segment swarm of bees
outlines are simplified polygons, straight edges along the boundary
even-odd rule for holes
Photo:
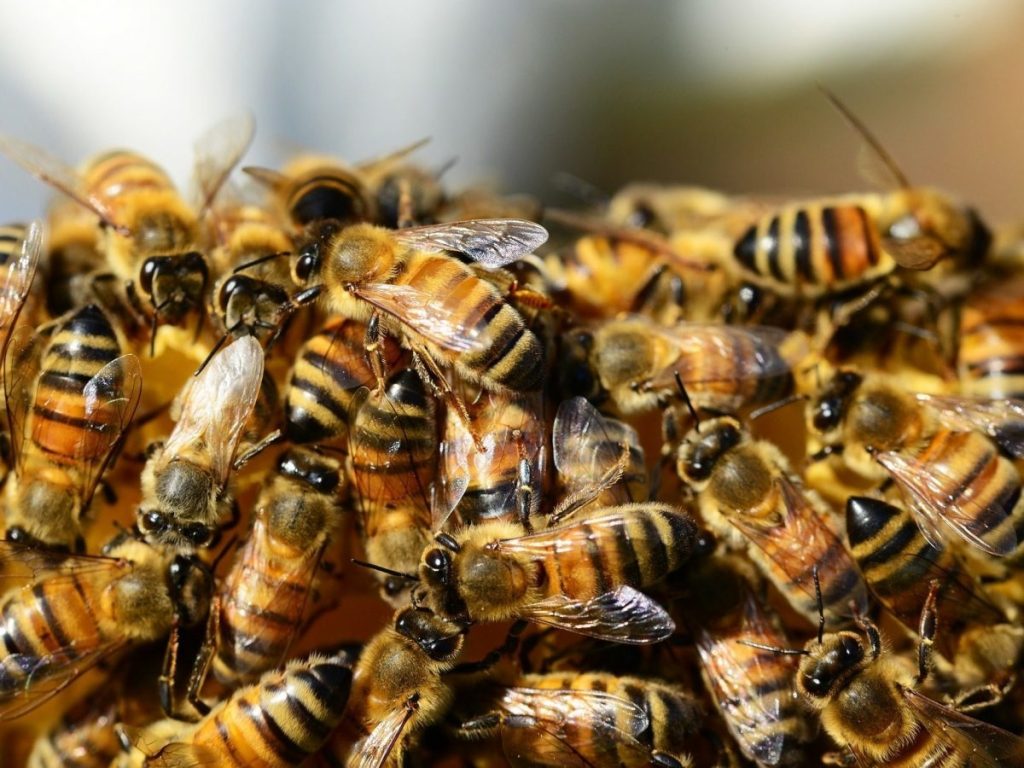
[[[198,139],[192,193],[182,194],[154,161],[120,149],[73,168],[32,144],[0,136],[0,152],[59,193],[43,220],[0,228],[0,345],[4,403],[0,626],[0,760],[36,767],[342,766],[368,768],[462,764],[563,767],[1024,766],[1024,692],[1016,677],[1024,652],[1024,383],[1024,278],[1017,235],[993,236],[977,213],[938,190],[912,185],[849,108],[830,96],[885,172],[885,191],[803,201],[741,198],[694,187],[636,184],[572,210],[545,210],[534,200],[474,187],[457,193],[412,157],[423,141],[359,165],[309,153],[274,169],[240,166],[255,130],[250,117],[231,118]]]

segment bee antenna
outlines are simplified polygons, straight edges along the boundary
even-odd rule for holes
[[[232,329],[230,329],[224,333],[216,343],[202,363],[193,374],[194,377],[198,377],[202,372],[216,353],[221,349],[228,339]]]
[[[459,160],[458,156],[453,156],[437,169],[434,173],[435,180],[440,180],[442,176],[450,170]]]
[[[749,421],[754,421],[774,411],[796,402],[809,399],[807,394],[794,394],[761,407],[751,412],[749,416]]]
[[[284,251],[267,254],[236,266],[231,272],[235,274],[247,269],[275,259],[292,255],[292,251]]]
[[[449,533],[440,533],[435,536],[435,541],[453,552],[461,552],[461,547],[455,539]]]
[[[857,116],[853,113],[851,109],[826,87],[819,83],[818,88],[831,104],[863,139],[882,162],[901,188],[907,189],[911,186],[908,180],[893,158],[878,139]]]
[[[693,404],[682,380],[681,374],[676,369],[674,376],[677,387],[686,406],[695,424],[696,431],[700,434],[700,418]]]
[[[812,577],[814,582],[816,599],[819,618],[817,638],[820,646],[823,641],[825,626],[825,618],[822,593],[819,572],[819,567],[816,563],[812,569]]]
[[[405,579],[411,581],[419,581],[419,576],[398,571],[376,564],[351,557],[351,562],[355,565],[384,573],[393,576]]]
[[[789,656],[805,656],[810,655],[810,652],[804,649],[791,649],[778,647],[746,640],[736,640],[737,643],[750,647]]]

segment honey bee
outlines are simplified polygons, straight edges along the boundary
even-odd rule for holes
[[[947,529],[979,550],[997,557],[1013,554],[1024,540],[1024,506],[1019,504],[1022,482],[1014,463],[999,454],[996,442],[1017,456],[1024,453],[1019,437],[1022,406],[1016,401],[993,401],[906,392],[892,377],[839,368],[809,406],[809,428],[823,446],[814,456],[820,459],[839,452],[845,465],[864,478],[880,482],[890,479],[901,489],[926,540],[941,550]]]
[[[119,714],[116,700],[101,697],[99,703],[85,700],[64,715],[61,722],[47,733],[37,739],[27,762],[28,768],[107,768],[120,753],[121,747],[115,727],[118,721]]]
[[[419,376],[412,369],[401,369],[388,379],[383,390],[371,392],[358,409],[352,420],[349,442],[351,478],[356,492],[356,508],[368,559],[376,565],[398,572],[409,572],[415,569],[428,542],[431,522],[431,483],[436,472],[437,456],[436,407]],[[409,579],[381,574],[384,598],[401,603],[408,595]]]
[[[479,450],[464,422],[449,408],[444,429],[444,437],[440,444],[440,471],[433,503],[433,530],[438,531],[448,525],[474,525],[494,519],[528,521],[540,513],[547,455],[542,405],[536,395],[482,392],[476,402],[468,404],[470,419],[481,436],[483,449]]]
[[[122,730],[124,751],[113,765],[117,768],[217,765],[243,768],[282,768],[299,765],[321,747],[342,717],[347,704],[353,677],[347,653],[332,655],[313,654],[305,658],[290,661],[283,669],[266,672],[257,683],[241,688],[216,706],[196,724],[170,719],[158,721],[140,732]]]
[[[96,275],[103,274],[104,260],[100,232],[93,214],[69,198],[59,197],[50,204],[46,218],[48,239],[45,269],[46,277],[46,307],[50,317],[59,317],[95,299]]]
[[[640,316],[603,322],[593,330],[577,329],[568,334],[562,378],[567,394],[584,396],[598,404],[609,398],[618,411],[627,415],[653,410],[680,397],[680,380],[685,388],[685,394],[695,408],[719,412],[734,412],[743,406],[775,402],[789,395],[793,388],[792,366],[803,353],[799,338],[792,336],[788,342],[786,331],[764,327],[736,327],[706,324],[685,323],[666,328]]]
[[[544,355],[539,341],[520,316],[487,281],[478,278],[468,266],[438,251],[447,250],[462,252],[478,264],[496,269],[532,251],[546,240],[547,232],[536,223],[514,220],[479,220],[393,231],[364,224],[339,229],[335,224],[322,225],[311,241],[301,248],[292,264],[294,280],[305,288],[295,299],[297,304],[308,303],[325,293],[331,310],[350,318],[365,321],[378,316],[384,334],[399,337],[435,375],[439,384],[445,380],[435,364],[450,366],[463,378],[491,390],[534,391],[542,385]]]
[[[677,472],[696,494],[703,519],[715,533],[746,553],[761,571],[776,586],[794,608],[813,621],[817,614],[812,576],[818,573],[824,588],[826,618],[832,626],[847,622],[851,603],[860,612],[867,609],[867,589],[849,552],[829,525],[826,511],[793,482],[787,458],[770,442],[751,438],[734,418],[722,417],[703,421],[688,434],[678,450]]]
[[[141,366],[135,354],[121,355],[120,341],[105,315],[94,305],[86,305],[52,329],[40,354],[32,346],[12,350],[6,365],[5,382],[14,471],[5,489],[6,538],[10,541],[49,548],[82,551],[81,522],[99,482],[133,416],[142,393]],[[42,345],[45,335],[37,336],[36,343]]]
[[[406,156],[427,142],[423,140],[383,158],[361,164],[359,170],[374,198],[376,212],[375,223],[391,228],[399,229],[432,222],[447,197],[439,179],[445,168],[440,171],[431,170],[405,160]]]
[[[142,501],[137,512],[137,527],[150,543],[175,547],[187,551],[212,544],[219,527],[232,511],[234,504],[228,482],[232,459],[259,394],[263,376],[263,350],[253,337],[242,337],[216,354],[198,376],[192,377],[179,397],[181,412],[174,429],[165,442],[152,445],[141,477]]]
[[[316,591],[317,572],[323,555],[341,521],[340,494],[344,484],[338,462],[305,449],[293,447],[278,458],[276,470],[265,482],[254,510],[251,531],[222,584],[211,612],[211,636],[207,638],[206,659],[197,663],[200,673],[193,683],[197,695],[207,674],[203,666],[209,661],[216,680],[231,689],[256,682],[260,675],[280,664],[303,627],[307,604]]]
[[[863,635],[850,631],[825,634],[809,641],[802,651],[787,651],[801,656],[795,684],[802,700],[811,708],[819,712],[824,729],[835,741],[850,750],[858,766],[895,766],[899,768],[914,768],[920,766],[948,766],[955,768],[974,766],[997,767],[1024,764],[1024,740],[994,726],[979,721],[928,698],[915,689],[927,676],[927,664],[922,662],[915,681],[893,654],[885,650],[878,630],[868,619],[859,619]],[[919,658],[927,659],[926,639],[922,638]],[[933,616],[922,620],[921,625],[934,624]]]
[[[975,265],[987,254],[992,234],[973,210],[963,207],[936,189],[912,186],[883,147],[851,111],[834,96],[826,93],[830,101],[865,140],[867,146],[873,151],[878,169],[884,173],[885,185],[895,191],[883,194],[863,194],[787,205],[755,222],[736,242],[733,253],[735,267],[749,279],[783,295],[813,298],[832,295],[885,278],[896,270],[928,270],[944,259]]]
[[[711,543],[688,514],[667,504],[645,503],[591,510],[571,516],[570,521],[526,536],[520,524],[494,521],[463,529],[454,536],[439,534],[436,545],[425,549],[419,568],[419,585],[412,597],[416,603],[467,622],[524,619],[615,642],[642,644],[661,641],[674,631],[674,623],[662,607],[637,589],[651,585],[685,563],[692,555],[708,552]]]
[[[966,395],[995,399],[1024,397],[1024,336],[1021,329],[1024,324],[1024,280],[1018,274],[1002,279],[997,279],[970,292],[960,306],[957,352],[957,365],[961,390]]]
[[[503,195],[485,186],[475,186],[447,196],[436,215],[437,222],[452,222],[477,219],[507,218],[540,221],[544,208],[536,198],[521,194]]]
[[[485,738],[496,733],[500,735],[505,754],[513,766],[563,766],[571,764],[628,768],[649,765],[665,768],[681,768],[692,765],[687,743],[697,734],[701,719],[700,705],[689,695],[675,686],[661,681],[599,673],[556,672],[521,676],[513,686],[504,688],[497,697],[493,710],[463,723],[457,732],[465,738]]]
[[[209,569],[195,558],[157,549],[122,534],[104,548],[104,556],[70,555],[57,561],[50,555],[3,542],[0,551],[7,567],[28,566],[35,572],[26,585],[13,588],[0,599],[0,610],[6,618],[0,631],[4,651],[0,656],[0,720],[22,716],[65,689],[87,670],[129,648],[165,637],[174,625],[193,626],[205,617],[213,584]]]
[[[353,410],[356,396],[360,389],[372,385],[375,374],[366,350],[367,325],[333,316],[320,331],[305,342],[297,354],[289,376],[284,399],[284,437],[290,441],[299,444],[345,444],[348,433],[348,417]],[[390,338],[381,339],[380,350],[384,365],[390,370],[399,363],[401,351]]]
[[[180,325],[189,314],[203,309],[209,274],[207,262],[199,247],[199,211],[206,207],[250,143],[254,126],[250,117],[226,121],[213,128],[196,143],[196,176],[201,199],[197,210],[183,199],[165,172],[152,161],[130,150],[115,150],[96,156],[77,171],[38,147],[10,137],[0,137],[0,150],[23,168],[92,212],[99,218],[101,246],[108,269],[125,283],[127,294],[140,313],[150,318],[155,331],[158,322]]]

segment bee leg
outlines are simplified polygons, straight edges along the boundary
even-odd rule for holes
[[[397,210],[396,225],[398,229],[403,229],[415,226],[417,223],[415,216],[415,207],[410,182],[406,179],[399,180],[399,190]]]
[[[279,429],[275,429],[266,435],[239,455],[234,461],[232,466],[233,470],[238,471],[259,454],[271,446],[282,441],[283,437],[283,432]]]
[[[1016,682],[1016,675],[1010,674],[1007,679],[1002,685],[995,683],[990,683],[972,688],[957,694],[950,702],[951,707],[962,713],[968,713],[994,706],[1000,703],[1012,689]]]
[[[928,594],[921,613],[918,632],[920,639],[918,649],[918,674],[915,681],[918,686],[924,682],[931,669],[934,638],[937,630],[938,618],[936,603],[940,582],[934,578],[930,583]]]
[[[364,347],[375,379],[377,383],[377,391],[381,393],[384,389],[387,373],[382,341],[383,337],[380,327],[380,316],[379,312],[374,312],[367,323],[364,341]]]
[[[175,682],[177,671],[177,660],[180,642],[180,619],[176,614],[172,624],[171,631],[165,651],[161,674],[158,679],[158,692],[160,704],[163,711],[168,717],[176,717]]]
[[[200,694],[208,675],[216,651],[221,604],[219,594],[211,600],[206,634],[203,643],[198,652],[189,680],[187,692],[187,700],[201,717],[207,715],[211,707],[201,699]]]
[[[533,533],[533,527],[530,518],[533,497],[532,472],[528,461],[523,457],[518,464],[518,472],[516,493],[517,515],[520,522],[527,534]]]
[[[489,670],[504,658],[517,655],[520,645],[520,637],[529,624],[526,620],[519,619],[512,624],[502,645],[488,653],[483,659],[475,662],[462,663],[454,667],[445,674],[453,674],[457,675],[479,673]]]
[[[453,390],[443,372],[426,350],[418,346],[413,346],[413,365],[423,381],[431,388],[435,395],[446,402],[457,414],[473,440],[475,448],[481,453],[485,450],[482,440],[474,427],[466,405],[462,398]]]
[[[839,752],[829,752],[822,755],[821,760],[823,766],[838,766],[848,768],[859,764],[857,759],[853,753],[848,750],[844,750]]]

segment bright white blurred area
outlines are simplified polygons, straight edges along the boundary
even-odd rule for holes
[[[188,178],[192,140],[224,116],[249,108],[257,119],[258,139],[246,162],[276,166],[298,149],[313,149],[358,162],[430,135],[432,142],[416,156],[431,167],[459,158],[446,180],[457,186],[490,179],[506,190],[558,197],[549,180],[556,171],[569,171],[607,190],[635,178],[700,183],[732,191],[817,193],[864,187],[855,171],[856,140],[815,88],[820,81],[841,94],[884,141],[912,179],[947,187],[999,217],[1020,217],[1024,162],[1019,143],[1024,121],[1024,72],[1017,63],[1024,38],[1024,6],[1011,0],[847,0],[825,3],[806,0],[703,0],[677,3],[585,0],[321,2],[246,0],[154,2],[0,0],[5,40],[0,47],[0,131],[37,143],[72,163],[112,146],[128,146],[153,156],[183,182]],[[38,215],[49,193],[10,163],[0,160],[0,221]]]

